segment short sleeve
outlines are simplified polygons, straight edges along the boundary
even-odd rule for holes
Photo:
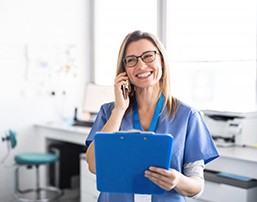
[[[217,149],[209,131],[206,125],[200,112],[195,112],[190,115],[187,131],[185,146],[184,164],[185,164],[199,160],[203,159],[205,164],[206,164],[215,159],[219,156]]]
[[[114,105],[112,104],[114,103],[109,103],[102,105],[99,111],[92,127],[90,132],[85,141],[85,145],[87,149],[88,147],[94,139],[95,133],[101,131],[103,127],[109,118],[111,114]]]

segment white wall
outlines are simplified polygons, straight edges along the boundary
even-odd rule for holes
[[[0,137],[3,137],[5,131],[11,128],[17,131],[18,135],[18,145],[12,152],[4,165],[0,165],[0,201],[10,201],[14,189],[13,178],[13,154],[25,151],[33,151],[33,137],[35,136],[33,128],[33,123],[65,119],[71,118],[75,107],[81,107],[84,97],[84,89],[87,82],[91,81],[92,70],[89,68],[91,63],[90,58],[90,17],[89,19],[90,5],[89,0],[19,0],[1,0],[0,3],[0,106]],[[56,71],[56,66],[69,63],[74,60],[67,60],[68,56],[64,59],[66,47],[74,47],[72,53],[75,60],[72,64],[73,69],[69,73],[65,73],[65,69],[58,73],[51,70],[51,64]],[[0,141],[0,161],[7,151],[6,145]],[[57,52],[57,62],[54,57]],[[47,64],[43,63],[46,59],[49,63]],[[40,56],[42,61],[37,61]],[[55,91],[55,96],[50,94]],[[27,182],[26,186],[32,182]]]

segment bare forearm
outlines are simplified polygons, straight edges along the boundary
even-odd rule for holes
[[[204,180],[197,176],[194,176],[188,177],[180,173],[179,174],[179,182],[175,188],[174,189],[179,193],[184,196],[186,196],[190,197],[195,195],[199,193],[202,189],[204,184]]]
[[[95,166],[95,162],[94,147],[94,142],[92,142],[87,149],[86,156],[86,160],[88,164],[88,167],[90,172],[95,174],[96,172]]]
[[[122,119],[124,115],[125,111],[114,108],[111,115],[109,119],[105,125],[102,130],[104,132],[112,132],[119,131]]]

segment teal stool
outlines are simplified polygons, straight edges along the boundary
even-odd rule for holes
[[[59,156],[55,154],[51,153],[34,153],[30,152],[32,153],[24,153],[15,155],[15,161],[17,165],[16,169],[15,170],[15,197],[17,201],[26,202],[42,202],[55,201],[62,196],[63,192],[59,188],[55,187],[40,187],[39,166],[41,165],[45,165],[57,162],[59,160]],[[35,167],[36,171],[36,184],[35,188],[27,189],[22,191],[19,187],[19,170],[23,167],[25,167],[30,168]],[[12,149],[13,148],[17,145],[16,139],[16,134],[13,130],[9,130],[8,138],[10,141]]]

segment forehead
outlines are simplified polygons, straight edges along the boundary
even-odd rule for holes
[[[157,49],[156,47],[150,40],[146,39],[140,39],[140,40],[133,42],[132,42],[127,46],[126,55],[125,53],[126,57],[128,55],[141,55],[143,52],[151,50],[155,50]]]

